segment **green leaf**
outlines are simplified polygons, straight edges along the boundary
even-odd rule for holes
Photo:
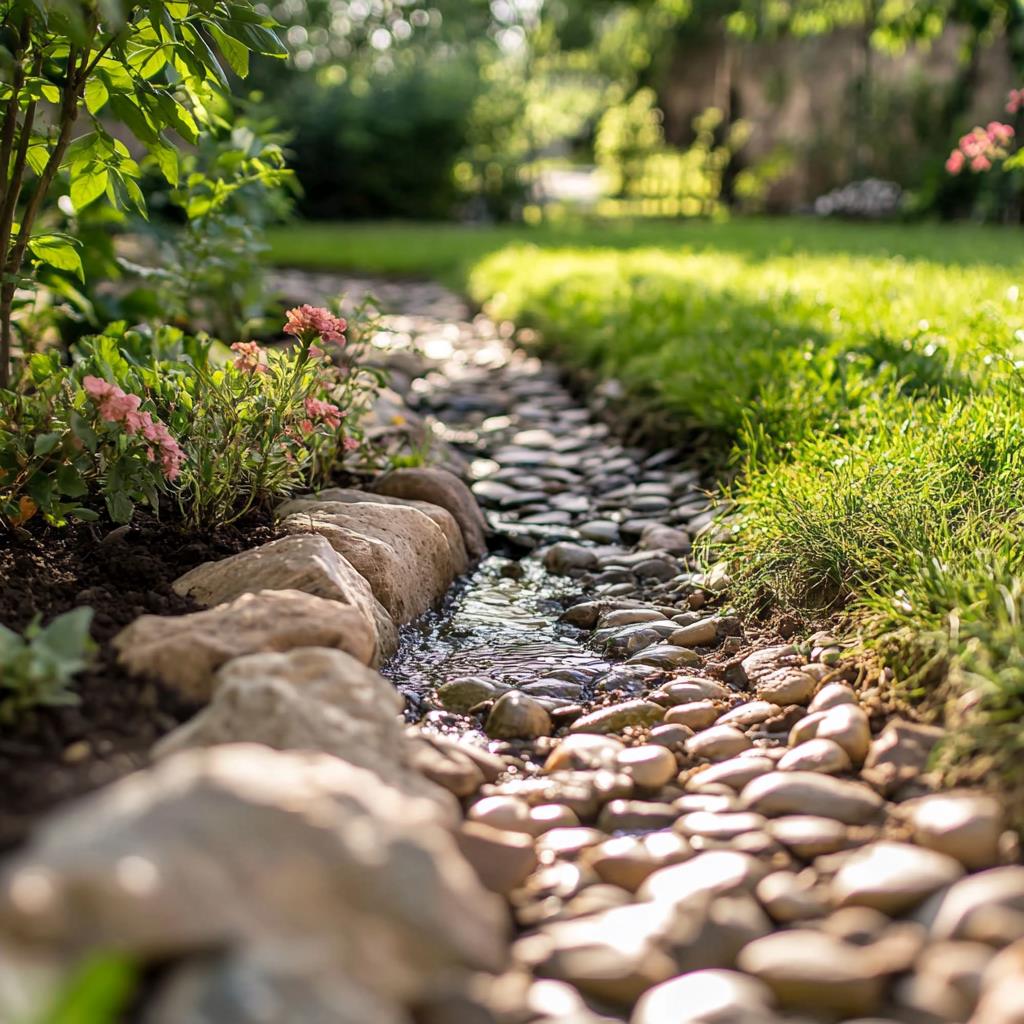
[[[261,25],[257,25],[234,18],[218,18],[217,22],[223,32],[240,41],[249,49],[261,55],[284,57],[288,55],[288,50],[278,37],[274,31]]]
[[[110,493],[106,496],[106,503],[111,519],[118,523],[127,523],[131,520],[134,509],[134,505],[126,492],[118,490]]]
[[[52,664],[64,677],[69,677],[85,668],[88,663],[88,655],[94,647],[89,632],[94,610],[89,607],[80,607],[59,616],[37,634],[33,641],[33,647],[41,650],[48,655]]]
[[[70,190],[70,197],[76,212],[79,212],[106,192],[109,174],[106,167],[92,164],[85,169],[72,175]]]
[[[159,112],[165,123],[171,127],[184,139],[193,145],[198,141],[199,135],[198,127],[191,113],[168,93],[162,92],[156,96],[156,102]]]
[[[218,48],[237,75],[243,79],[247,77],[249,72],[249,47],[221,31],[217,26],[211,23],[208,28]]]
[[[83,507],[77,507],[72,509],[68,514],[72,517],[83,522],[95,522],[99,520],[99,515],[93,510]]]
[[[136,984],[138,972],[131,962],[122,956],[103,955],[92,957],[81,966],[56,999],[53,1006],[39,1024],[111,1024],[120,1019]]]
[[[33,255],[41,262],[57,269],[75,273],[80,279],[84,281],[84,272],[80,255],[76,247],[78,243],[66,235],[49,234],[37,236],[31,239],[28,246]]]
[[[30,146],[26,153],[26,160],[29,166],[36,175],[42,174],[49,159],[49,150],[47,146],[39,144]]]
[[[84,91],[84,96],[87,109],[91,114],[97,114],[107,102],[109,97],[109,92],[101,77],[94,76],[89,79]]]
[[[81,475],[73,465],[66,463],[58,468],[56,475],[58,488],[63,495],[72,498],[80,498],[88,493],[88,487]]]
[[[70,418],[70,425],[73,433],[86,447],[91,452],[95,452],[98,446],[99,441],[98,436],[86,420],[78,412],[72,412]]]
[[[114,115],[123,122],[137,139],[147,145],[153,145],[158,137],[143,108],[138,94],[114,93],[110,97],[110,106]]]
[[[177,187],[179,180],[179,159],[177,149],[160,139],[153,148],[152,154],[166,181],[173,187]]]
[[[36,436],[33,446],[33,454],[38,457],[45,456],[54,450],[60,442],[62,434],[58,432],[40,434]]]

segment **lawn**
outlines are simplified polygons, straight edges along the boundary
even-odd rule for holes
[[[289,228],[274,238],[275,259],[383,273],[428,274],[463,287],[495,314],[539,327],[547,345],[565,363],[625,384],[628,414],[638,427],[698,441],[735,505],[729,538],[709,549],[710,556],[728,560],[742,604],[786,608],[814,619],[841,613],[847,631],[884,655],[902,690],[956,716],[955,742],[946,749],[975,772],[1003,772],[1024,813],[1024,434],[1024,231],[939,226],[872,226],[760,220],[728,223],[527,229],[372,225]],[[952,699],[969,690],[978,696],[974,703]]]

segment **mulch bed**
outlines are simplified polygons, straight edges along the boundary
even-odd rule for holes
[[[175,578],[202,562],[220,559],[270,540],[275,535],[268,516],[262,514],[206,534],[183,531],[177,523],[138,512],[131,527],[94,524],[55,529],[33,522],[16,537],[0,533],[0,623],[20,631],[38,615],[43,623],[78,605],[94,607],[92,634],[100,647],[92,667],[75,678],[78,706],[35,710],[0,728],[0,850],[20,843],[38,816],[59,802],[101,786],[145,764],[154,741],[196,711],[157,683],[130,675],[117,665],[109,642],[120,629],[142,614],[177,615],[197,610],[197,605],[170,589]]]

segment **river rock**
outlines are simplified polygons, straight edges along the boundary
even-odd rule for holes
[[[958,942],[939,942],[925,948],[917,960],[913,974],[899,983],[896,995],[898,1003],[922,1015],[944,1021],[965,1021],[971,1016],[980,995],[984,973],[994,955],[992,948],[982,943]]]
[[[533,828],[530,816],[531,807],[524,801],[511,796],[493,796],[482,798],[468,808],[467,821],[483,824],[495,829],[533,834]]]
[[[634,700],[598,709],[576,720],[570,727],[570,733],[617,733],[630,726],[650,726],[659,723],[665,715],[665,709],[659,705],[645,700]]]
[[[260,745],[230,745],[180,753],[82,800],[50,817],[5,871],[0,882],[0,934],[8,943],[32,943],[37,950],[86,952],[114,948],[142,961],[226,950],[287,966],[296,983],[335,977],[341,985],[353,983],[389,1003],[407,1004],[422,998],[445,971],[500,970],[505,962],[506,927],[504,906],[482,888],[457,849],[436,804],[402,794],[372,774],[328,755],[274,751]]]
[[[675,756],[664,746],[644,745],[623,749],[616,757],[616,766],[631,778],[636,786],[646,790],[656,791],[676,777],[678,773],[678,767]]]
[[[758,778],[748,784],[741,793],[741,801],[744,806],[772,818],[787,815],[808,815],[828,818],[848,825],[865,824],[875,819],[882,810],[883,801],[875,792],[862,783],[839,779],[813,772],[776,772]]]
[[[650,523],[641,530],[639,545],[640,549],[663,551],[669,554],[679,556],[687,554],[691,549],[691,543],[689,535],[684,531],[657,523]]]
[[[468,554],[474,559],[480,559],[487,551],[486,534],[486,524],[475,499],[466,485],[453,473],[434,467],[416,467],[391,470],[373,483],[373,492],[399,498],[423,501],[446,509],[454,518],[460,527]]]
[[[353,504],[329,503],[315,509],[308,506],[283,518],[279,526],[287,534],[321,534],[368,582],[374,594],[396,623],[405,623],[426,611],[442,597],[457,573],[448,539],[440,527],[420,509],[401,505],[362,502]]]
[[[850,757],[844,748],[832,740],[818,737],[800,744],[787,752],[778,763],[778,770],[783,771],[810,771],[834,775],[850,771],[852,767]]]
[[[1024,939],[1024,866],[1014,865],[989,869],[962,879],[931,897],[914,915],[915,919],[926,925],[935,940],[964,940],[985,942],[1000,947]]]
[[[749,944],[739,953],[738,968],[766,984],[783,1006],[817,1015],[825,1012],[850,1017],[870,1014],[878,1009],[883,997],[885,969],[865,948],[843,942],[821,931],[796,929],[768,935]]]
[[[743,732],[731,726],[722,726],[716,725],[697,734],[687,742],[686,749],[691,756],[712,761],[726,761],[753,745]]]
[[[316,535],[295,535],[281,538],[221,560],[202,564],[177,579],[172,586],[177,593],[189,596],[200,605],[211,607],[231,601],[244,594],[268,590],[293,590],[350,605],[359,610],[376,636],[377,654],[374,663],[390,656],[397,646],[397,631],[388,613],[374,597],[369,584],[324,538]]]
[[[714,680],[696,676],[689,675],[678,677],[664,686],[662,690],[666,695],[669,705],[681,705],[697,701],[712,700],[728,700],[733,694],[729,688]]]
[[[487,719],[485,730],[488,736],[499,739],[531,739],[550,735],[552,731],[552,724],[550,716],[541,703],[532,698],[513,690],[502,695],[495,703]]]
[[[697,653],[686,647],[676,646],[671,643],[656,643],[646,647],[628,659],[629,664],[649,665],[656,668],[671,669],[682,667],[699,667],[703,660]]]
[[[951,884],[963,874],[963,867],[951,857],[907,843],[880,841],[870,844],[848,855],[833,880],[833,894],[839,906],[855,905],[866,906],[891,915],[898,915],[915,907],[934,892]]]
[[[766,868],[754,856],[729,850],[718,850],[702,853],[685,862],[661,869],[655,872],[643,883],[638,892],[638,898],[673,905],[685,905],[702,895],[720,895],[739,890],[750,893],[766,872]]]
[[[853,765],[861,765],[867,756],[871,742],[870,724],[867,715],[859,705],[846,702],[842,702],[827,710],[816,726],[814,735],[818,739],[833,741],[843,748]]]
[[[807,704],[818,685],[814,676],[798,668],[785,668],[759,677],[755,687],[755,693],[759,698],[781,706]]]
[[[544,766],[545,772],[594,768],[607,768],[613,766],[618,753],[623,750],[623,743],[613,736],[584,732],[568,735],[560,740],[557,747],[549,754]]]
[[[504,761],[469,742],[462,742],[412,725],[405,732],[407,750],[403,752],[407,764],[414,770],[461,799],[474,795],[484,783],[494,782],[505,768]]]
[[[781,669],[797,668],[803,665],[804,659],[792,645],[776,645],[758,650],[744,658],[741,664],[742,670],[748,681],[756,686],[760,680]]]
[[[702,699],[668,708],[665,714],[664,720],[666,724],[677,724],[685,726],[696,731],[708,728],[716,722],[719,714],[719,708],[710,700]]]
[[[769,835],[788,849],[797,857],[809,861],[819,856],[831,854],[847,848],[850,844],[849,831],[841,822],[825,817],[793,814],[773,819],[766,826]]]
[[[570,542],[562,541],[551,546],[544,555],[544,566],[555,575],[570,575],[597,568],[598,564],[598,556],[592,548],[588,548]]]
[[[715,618],[707,618],[679,628],[669,635],[668,639],[669,643],[688,648],[700,646],[706,646],[714,644],[717,638],[717,627]]]
[[[447,710],[462,714],[469,712],[471,708],[485,701],[496,699],[510,689],[508,685],[477,677],[464,677],[444,682],[436,691],[438,702]]]
[[[640,998],[630,1019],[630,1024],[773,1024],[777,1019],[771,1010],[775,997],[768,987],[747,975],[734,971],[719,969],[708,969],[693,972],[653,987]]]
[[[759,756],[746,756],[742,754],[710,766],[690,776],[686,784],[687,790],[698,792],[705,786],[725,785],[734,790],[739,791],[749,782],[774,769],[775,764],[770,758]]]
[[[630,1006],[649,988],[671,977],[676,971],[675,962],[661,946],[675,914],[671,908],[639,903],[616,908],[576,920],[555,922],[518,941],[514,950],[515,958],[543,977],[566,981],[587,995],[618,1006]]]
[[[943,736],[943,731],[939,728],[896,719],[889,722],[871,745],[864,767],[864,776],[890,794],[904,783],[916,779],[926,768],[933,749]]]
[[[604,882],[616,885],[633,892],[653,873],[663,867],[689,859],[693,854],[689,845],[683,837],[671,831],[656,831],[638,836],[622,836],[607,840],[587,852],[586,862]]]
[[[174,617],[143,615],[117,634],[113,641],[120,664],[135,674],[154,676],[185,699],[199,703],[207,701],[213,693],[216,670],[231,659],[251,654],[280,652],[302,647],[322,647],[340,649],[367,665],[376,658],[377,642],[372,626],[359,608],[292,590],[269,590],[243,595],[230,602],[205,611]]]
[[[464,822],[456,835],[456,841],[462,854],[474,869],[483,885],[492,892],[506,895],[523,884],[537,865],[538,861],[531,837],[518,831],[509,831],[496,828],[478,821]]]
[[[845,683],[829,683],[821,688],[808,706],[808,712],[813,713],[827,710],[845,704],[857,705],[857,697],[853,689]]]
[[[1002,809],[997,799],[984,794],[968,791],[935,794],[902,804],[901,809],[913,831],[914,840],[917,844],[954,857],[970,871],[995,866],[1000,861],[1000,841],[1004,826]]]

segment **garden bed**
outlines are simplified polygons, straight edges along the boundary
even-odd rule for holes
[[[20,632],[37,617],[44,623],[73,608],[88,605],[95,610],[90,634],[99,647],[94,663],[75,679],[76,705],[37,708],[9,723],[0,742],[0,769],[6,782],[0,800],[0,848],[19,842],[36,817],[61,801],[103,785],[147,762],[152,743],[196,710],[159,683],[134,677],[117,663],[110,641],[116,633],[142,614],[176,615],[198,610],[195,602],[172,591],[172,581],[198,564],[225,557],[273,538],[274,531],[266,514],[254,514],[243,521],[205,533],[182,529],[181,525],[140,511],[129,528],[107,523],[79,524],[58,530],[33,520],[14,535],[0,537],[0,622]]]

